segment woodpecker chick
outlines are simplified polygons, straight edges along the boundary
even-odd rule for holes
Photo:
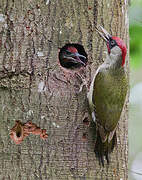
[[[87,54],[86,54],[84,49],[83,46],[82,46],[78,44],[67,44],[62,48],[61,49],[59,53],[59,59],[60,65],[64,68],[72,70],[78,68],[83,67],[81,66],[86,66],[87,62]]]
[[[85,51],[83,46],[79,44],[71,43],[73,44],[69,43],[71,44],[66,44],[65,46],[60,49],[59,56],[59,62],[61,66],[61,70],[62,69],[67,80],[67,82],[70,82],[70,79],[76,77],[80,79],[82,83],[81,83],[79,92],[82,91],[83,86],[85,85],[87,88],[87,82],[83,74],[84,74],[84,69],[86,66],[88,61],[86,52]]]
[[[116,138],[116,129],[124,104],[127,92],[128,83],[124,67],[126,54],[126,46],[122,40],[118,37],[111,36],[102,26],[101,31],[97,30],[99,34],[104,40],[106,43],[108,52],[107,56],[103,64],[98,68],[91,84],[88,96],[89,105],[90,113],[94,122],[96,123],[96,135],[95,152],[96,156],[99,160],[99,161],[104,167],[104,156],[109,164],[109,155],[113,150],[116,144],[117,139]]]

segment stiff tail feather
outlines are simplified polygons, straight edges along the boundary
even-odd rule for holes
[[[110,157],[109,156],[110,154],[113,150],[115,146],[117,141],[116,132],[115,132],[111,141],[109,142],[108,143],[108,139],[104,142],[102,142],[101,137],[99,131],[97,131],[97,140],[96,140],[94,152],[95,152],[97,158],[98,158],[100,165],[102,165],[104,168],[104,157],[106,160],[108,165],[110,161]]]

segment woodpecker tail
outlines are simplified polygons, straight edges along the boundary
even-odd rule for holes
[[[102,141],[99,131],[97,131],[97,140],[96,140],[94,152],[95,152],[97,158],[98,158],[100,165],[102,165],[104,168],[104,156],[107,162],[108,165],[110,161],[110,157],[109,156],[110,154],[113,150],[116,144],[117,139],[116,136],[116,132],[114,132],[114,134],[110,142],[109,143],[107,138],[105,142],[102,142]]]

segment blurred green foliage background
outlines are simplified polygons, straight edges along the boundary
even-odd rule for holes
[[[129,19],[130,25],[129,29],[130,37],[130,95],[129,102],[130,100],[129,111],[129,162],[129,180],[142,180],[142,0],[131,0],[131,5],[129,9]]]
[[[130,29],[130,68],[135,69],[135,70],[142,67],[142,0],[131,0],[131,5],[129,11],[130,27],[129,31]]]

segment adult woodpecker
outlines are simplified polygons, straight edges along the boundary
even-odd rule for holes
[[[97,138],[96,136],[95,151],[96,157],[98,158],[100,163],[104,166],[104,156],[109,164],[109,155],[113,150],[116,143],[116,129],[124,104],[127,92],[128,83],[124,67],[126,54],[126,46],[122,40],[118,37],[112,36],[102,27],[100,25],[101,31],[96,28],[96,29],[100,35],[104,40],[106,42],[108,51],[107,56],[103,64],[98,68],[91,84],[88,96],[90,111],[93,120],[96,124],[96,132]]]

